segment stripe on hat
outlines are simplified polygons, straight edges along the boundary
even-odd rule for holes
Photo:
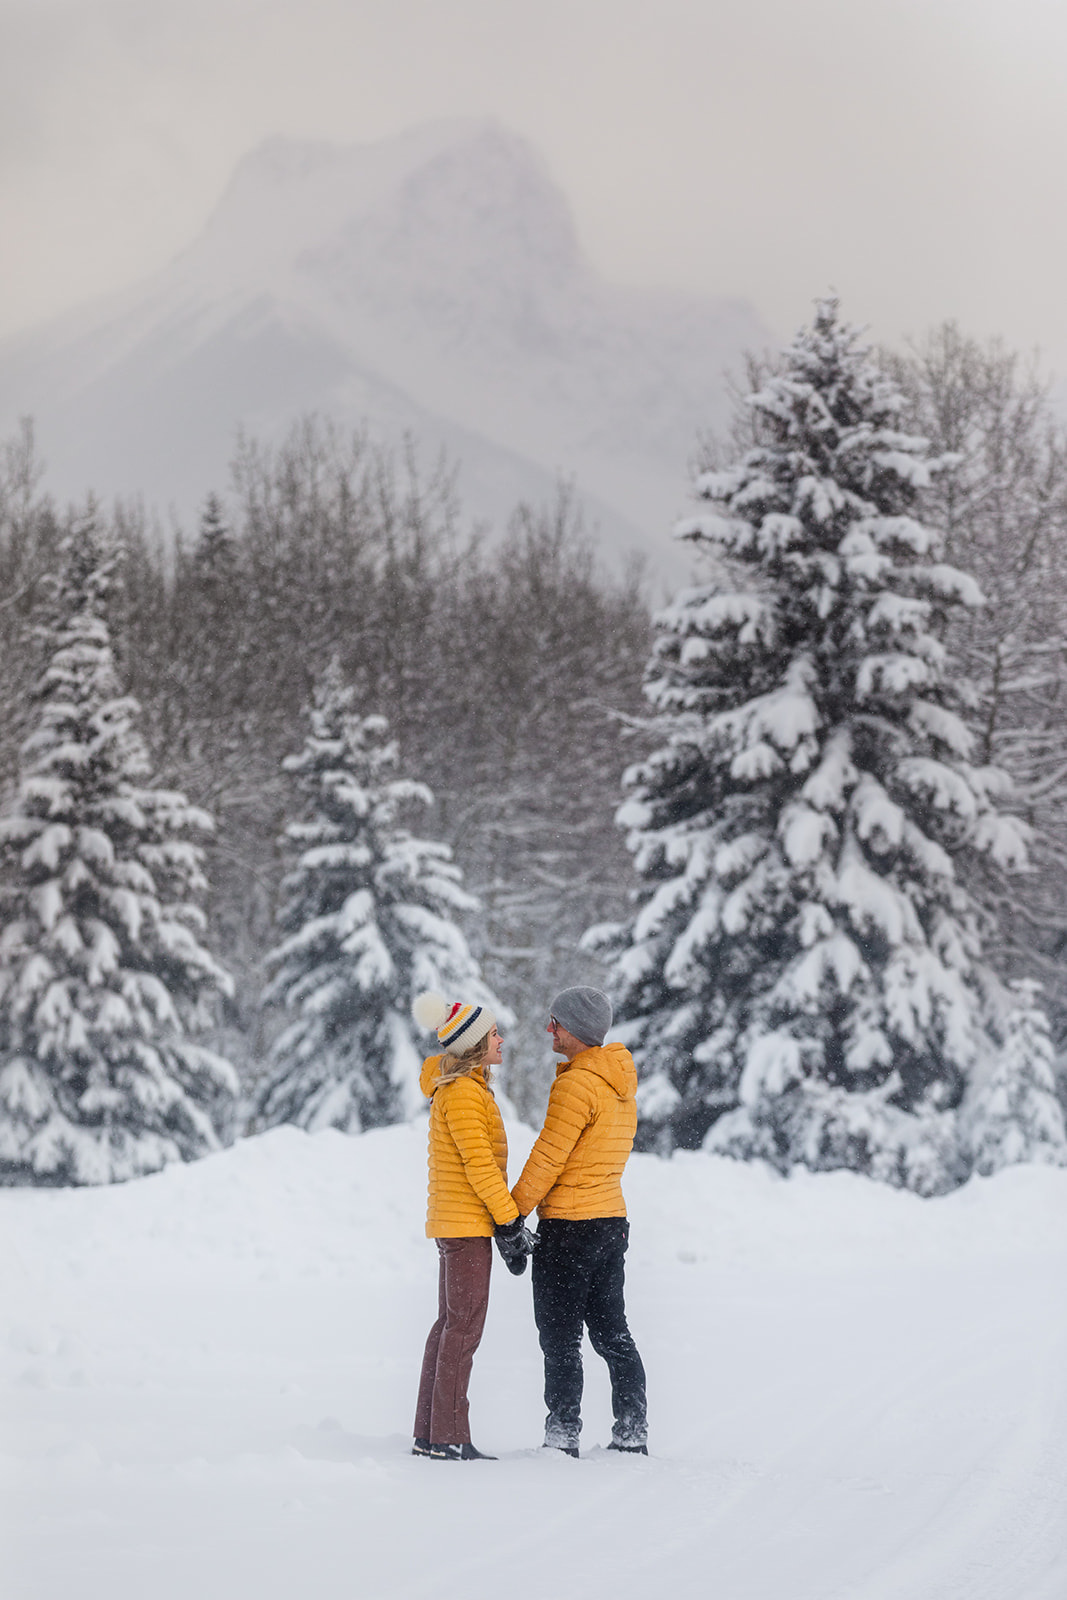
[[[457,1004],[452,1014],[446,1023],[438,1032],[439,1041],[443,1044],[449,1046],[471,1027],[482,1013],[483,1008],[479,1006],[463,1005]]]

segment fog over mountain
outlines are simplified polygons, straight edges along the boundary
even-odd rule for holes
[[[546,499],[560,475],[574,478],[590,515],[611,548],[659,546],[685,500],[688,468],[699,433],[726,420],[724,372],[769,339],[756,314],[745,303],[609,285],[584,261],[566,202],[530,145],[492,121],[429,124],[381,144],[350,146],[274,138],[244,159],[201,236],[165,270],[133,289],[0,348],[0,429],[9,434],[21,414],[34,416],[51,486],[63,496],[134,494],[188,524],[209,489],[224,489],[238,429],[274,441],[303,413],[313,411],[391,442],[412,432],[427,458],[443,445],[458,464],[464,512],[500,524],[519,498]]]

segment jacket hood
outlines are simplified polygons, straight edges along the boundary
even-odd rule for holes
[[[427,1098],[431,1098],[435,1089],[442,1059],[442,1055],[438,1054],[425,1060],[422,1067],[419,1081],[422,1092]]]
[[[635,1096],[638,1082],[635,1064],[629,1050],[619,1043],[608,1043],[602,1046],[592,1046],[582,1051],[569,1062],[561,1063],[557,1070],[557,1076],[562,1072],[578,1067],[595,1073],[602,1078],[620,1099],[631,1099]]]

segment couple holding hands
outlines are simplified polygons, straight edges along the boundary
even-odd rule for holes
[[[545,1365],[545,1447],[579,1456],[583,1326],[609,1370],[614,1420],[610,1449],[647,1455],[645,1372],[625,1320],[623,1267],[629,1229],[620,1181],[635,1135],[637,1075],[631,1055],[620,1043],[603,1044],[613,1016],[610,1000],[598,989],[575,986],[555,998],[548,1025],[555,1053],[561,1056],[542,1129],[513,1191],[506,1186],[507,1143],[503,1122],[490,1088],[492,1067],[501,1062],[502,1039],[491,1010],[431,994],[419,995],[412,1008],[417,1023],[436,1032],[441,1052],[426,1059],[419,1083],[430,1100],[428,1237],[436,1239],[439,1256],[439,1313],[426,1342],[414,1428],[413,1454],[439,1460],[487,1460],[470,1442],[467,1388],[487,1309],[493,1238],[509,1270],[521,1274],[532,1255],[533,1308]],[[524,1220],[536,1207],[540,1219],[536,1235],[526,1229]]]

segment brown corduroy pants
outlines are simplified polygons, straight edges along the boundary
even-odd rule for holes
[[[439,1238],[439,1316],[428,1334],[422,1367],[413,1436],[441,1444],[470,1443],[467,1390],[475,1352],[481,1339],[487,1311],[493,1243],[489,1237]]]

